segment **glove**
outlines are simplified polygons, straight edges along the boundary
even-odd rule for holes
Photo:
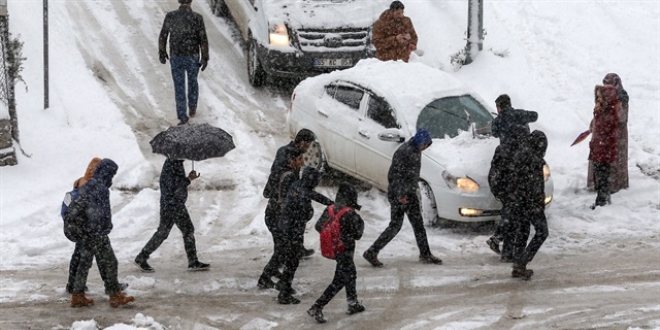
[[[204,71],[207,66],[208,62],[208,59],[202,59],[200,63],[201,69],[200,67],[201,71]]]
[[[159,51],[159,59],[162,64],[166,64],[166,60],[170,59],[165,51]]]

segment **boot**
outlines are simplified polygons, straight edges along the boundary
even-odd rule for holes
[[[278,302],[281,304],[299,304],[300,302],[300,300],[294,297],[289,293],[285,293],[281,292],[280,293],[277,298]]]
[[[428,255],[424,255],[423,257],[421,254],[419,258],[420,262],[428,264],[435,264],[440,265],[442,264],[442,260],[429,253]]]
[[[286,288],[286,286],[284,282],[280,280],[276,284],[275,282],[274,288],[279,291],[282,292],[282,290],[284,290],[288,291],[288,293],[292,295],[297,293],[297,291],[295,289],[291,288]]]
[[[348,304],[347,314],[351,315],[365,311],[365,307],[359,302],[355,301]]]
[[[125,305],[136,300],[133,296],[126,296],[121,290],[114,294],[110,295],[110,300],[109,302],[111,307],[116,308],[120,306]]]
[[[383,267],[383,263],[379,261],[377,257],[377,253],[370,249],[367,249],[363,254],[363,258],[369,262],[373,267]]]
[[[499,243],[495,238],[491,237],[486,242],[490,249],[498,255],[502,254],[501,253],[499,246]]]
[[[526,269],[526,267],[527,266],[516,263],[513,264],[512,277],[515,278],[520,278],[524,280],[530,280],[533,274],[534,274],[533,270],[529,269]]]
[[[190,117],[194,117],[196,114],[196,110],[198,109],[194,106],[190,106],[189,109],[189,115]]]
[[[71,303],[71,307],[84,307],[95,304],[93,299],[91,299],[87,298],[84,293],[79,293],[81,294],[72,294]]]
[[[308,310],[307,309],[307,314],[314,318],[318,323],[326,323],[327,321],[322,312],[322,307],[319,306],[315,304]]]
[[[275,284],[270,278],[266,277],[260,277],[258,281],[258,288],[261,289],[269,289],[275,287]]]

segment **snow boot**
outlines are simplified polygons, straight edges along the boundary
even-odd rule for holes
[[[125,305],[136,300],[133,296],[126,296],[121,290],[114,294],[110,295],[110,299],[109,303],[111,307],[116,308],[120,306]]]
[[[71,307],[85,307],[94,304],[94,300],[86,297],[84,293],[79,293],[81,294],[72,294],[71,303]]]
[[[348,304],[347,314],[351,315],[365,311],[365,307],[359,302],[356,301]]]
[[[495,238],[491,237],[486,242],[492,251],[496,253],[498,255],[502,254],[501,253],[499,246],[499,243]]]
[[[514,262],[512,272],[512,277],[515,278],[520,278],[524,280],[530,280],[533,274],[534,274],[533,270],[529,269],[526,269],[526,266]]]
[[[384,267],[383,263],[379,261],[377,257],[377,253],[370,249],[367,249],[363,254],[363,258],[369,262],[373,267]]]
[[[322,312],[322,307],[319,306],[315,304],[308,311],[307,309],[307,314],[314,318],[318,323],[326,323],[327,321]]]
[[[442,264],[442,260],[429,253],[428,255],[424,255],[423,257],[421,254],[419,258],[420,262],[428,264],[435,264],[440,265]]]
[[[280,292],[280,293],[277,298],[278,302],[281,304],[287,304],[285,305],[292,304],[299,304],[300,302],[300,300],[292,296],[291,294],[287,293]]]
[[[280,280],[274,285],[275,289],[281,292],[285,287],[284,282]],[[292,295],[297,293],[297,291],[296,290],[292,288],[285,289],[289,292],[288,293]]]

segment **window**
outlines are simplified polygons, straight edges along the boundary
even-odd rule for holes
[[[325,86],[325,90],[326,94],[333,98],[334,98],[335,91],[336,89],[336,85],[332,84],[334,85],[329,85]]]
[[[395,117],[391,107],[389,105],[384,99],[374,96],[369,97],[368,105],[367,116],[386,128],[399,128]]]
[[[351,87],[338,85],[336,89],[334,96],[335,100],[340,102],[355,110],[359,110],[361,100],[363,96],[364,92],[361,90]]]
[[[417,121],[417,128],[425,127],[430,132],[433,138],[445,138],[446,135],[452,138],[458,135],[460,131],[468,131],[470,126],[474,123],[476,133],[482,135],[491,135],[492,114],[470,95],[457,96],[447,97],[435,100],[426,106],[421,112]]]

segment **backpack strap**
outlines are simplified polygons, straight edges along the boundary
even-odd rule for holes
[[[341,219],[341,217],[350,211],[354,210],[353,209],[353,208],[346,206],[345,207],[341,209],[337,215],[336,214],[337,219]]]

